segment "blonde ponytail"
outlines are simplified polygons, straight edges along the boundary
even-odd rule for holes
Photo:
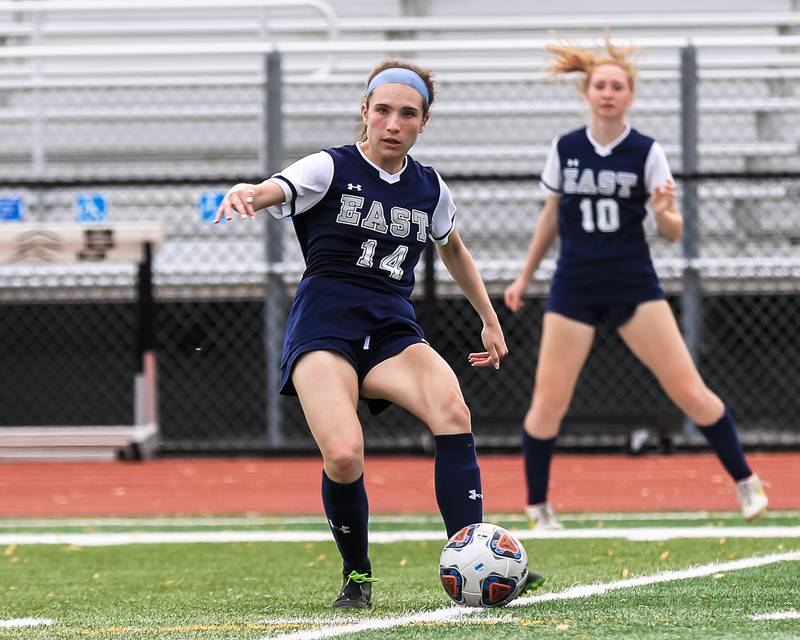
[[[546,49],[551,55],[551,70],[555,76],[573,72],[578,72],[585,75],[578,85],[583,94],[588,88],[593,72],[597,67],[608,64],[617,66],[625,72],[632,93],[634,91],[637,72],[635,66],[630,59],[632,53],[639,50],[635,47],[620,47],[613,44],[607,34],[605,40],[605,52],[597,53],[576,44],[567,42],[555,45],[547,45]]]

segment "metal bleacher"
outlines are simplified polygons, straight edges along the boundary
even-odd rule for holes
[[[794,80],[800,75],[800,17],[797,13],[712,15],[528,16],[393,17],[389,26],[384,18],[336,18],[329,6],[320,19],[317,2],[306,9],[307,17],[288,18],[264,12],[292,4],[300,12],[304,3],[175,1],[140,3],[142,11],[95,2],[0,2],[0,34],[6,49],[0,76],[3,100],[0,115],[4,138],[21,144],[4,145],[3,161],[9,171],[27,172],[31,123],[40,118],[49,129],[46,170],[103,173],[112,165],[136,173],[145,159],[184,170],[197,168],[218,173],[222,166],[251,167],[261,152],[253,138],[262,114],[263,63],[259,54],[271,43],[284,52],[287,87],[286,130],[290,139],[286,154],[290,159],[317,141],[317,134],[293,143],[294,131],[323,125],[336,142],[358,116],[354,107],[365,73],[376,59],[391,50],[413,56],[437,70],[444,89],[435,111],[460,127],[465,123],[488,139],[483,151],[505,157],[504,146],[516,140],[517,131],[485,126],[486,116],[529,122],[533,119],[574,122],[583,109],[571,87],[553,85],[542,67],[544,43],[552,40],[550,29],[559,29],[569,35],[597,40],[604,25],[612,25],[615,38],[641,44],[642,98],[635,111],[637,119],[675,117],[679,108],[675,91],[679,48],[691,40],[701,49],[701,80],[750,81],[746,99],[704,99],[701,113],[720,118],[747,110],[753,117],[800,112],[800,100],[795,92],[783,96],[772,84]],[[743,159],[773,154],[791,156],[790,140],[768,140],[749,130]],[[421,148],[439,162],[468,153],[447,149],[437,138],[451,139],[446,119],[421,141]],[[555,128],[543,127],[517,154],[539,160]],[[703,158],[728,158],[730,149],[711,144]],[[198,141],[185,133],[199,126],[206,135]],[[197,6],[190,19],[178,9]],[[190,162],[197,152],[206,153],[199,163]],[[649,83],[666,87],[649,92]],[[402,41],[397,35],[415,36]]]
[[[86,0],[57,2],[0,2],[0,38],[6,54],[0,68],[0,166],[5,177],[21,179],[258,175],[264,171],[263,94],[263,53],[274,47],[284,55],[284,161],[290,161],[317,148],[352,140],[364,75],[375,61],[389,51],[409,55],[436,69],[441,90],[431,125],[414,150],[418,159],[435,164],[443,175],[534,174],[540,169],[553,134],[581,124],[585,109],[570,83],[553,84],[543,65],[544,49],[553,29],[591,43],[601,38],[603,26],[611,26],[615,40],[641,45],[641,79],[632,118],[637,126],[662,141],[674,170],[680,171],[678,51],[690,41],[699,51],[701,91],[700,169],[708,171],[789,170],[800,168],[800,13],[788,11],[651,14],[587,15],[476,15],[440,16],[336,17],[345,7],[316,2],[174,0],[138,2],[135,9]],[[133,193],[115,195],[116,215],[167,218],[168,242],[158,264],[159,277],[179,283],[186,268],[178,243],[201,243],[205,231],[197,226],[193,204],[162,189],[146,209]],[[253,234],[229,231],[237,271],[263,275],[261,250]],[[474,197],[461,200],[465,228],[483,215]],[[740,95],[714,95],[714,87],[741,83]],[[530,193],[508,205],[531,216]],[[743,205],[740,198],[729,198],[732,214]],[[373,6],[374,11],[391,12],[389,2]],[[206,250],[229,254],[223,242]],[[59,216],[56,200],[47,215]],[[479,184],[453,187],[475,191]]]

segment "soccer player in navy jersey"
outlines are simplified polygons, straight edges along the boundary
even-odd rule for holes
[[[649,199],[659,235],[674,242],[682,236],[683,220],[676,202],[671,172],[661,145],[627,125],[625,116],[633,100],[635,69],[628,59],[630,51],[606,42],[607,53],[600,55],[576,46],[550,46],[554,73],[582,72],[581,91],[591,110],[589,125],[554,139],[540,182],[550,192],[538,221],[520,275],[505,291],[505,303],[513,312],[522,308],[525,289],[556,236],[560,238],[560,254],[547,301],[531,406],[524,419],[523,450],[528,492],[527,516],[536,527],[562,529],[547,499],[550,466],[560,425],[570,405],[577,379],[590,351],[597,325],[602,322],[615,329],[634,354],[652,371],[672,401],[696,423],[736,485],[743,516],[750,522],[764,514],[768,502],[760,480],[747,464],[731,417],[721,399],[705,385],[690,355],[657,278],[642,228]]]
[[[448,187],[434,169],[417,163],[408,153],[427,123],[435,91],[430,72],[405,61],[389,60],[378,65],[370,75],[361,107],[362,133],[358,143],[327,149],[303,158],[258,185],[238,184],[230,189],[217,212],[216,221],[238,215],[247,219],[263,208],[278,218],[291,217],[306,264],[288,319],[281,365],[281,394],[297,395],[323,459],[322,496],[326,518],[343,559],[343,586],[333,608],[370,608],[373,577],[368,552],[368,505],[364,482],[363,434],[356,410],[359,397],[366,399],[374,414],[393,403],[404,407],[428,425],[435,439],[435,492],[448,537],[467,525],[482,521],[482,488],[468,410],[454,372],[438,353],[428,345],[417,322],[410,297],[414,284],[414,269],[429,238],[436,243],[442,261],[483,321],[481,337],[485,350],[468,356],[476,367],[497,367],[508,351],[498,319],[476,267],[455,226],[455,206]]]

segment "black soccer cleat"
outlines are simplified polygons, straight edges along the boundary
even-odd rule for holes
[[[372,583],[377,580],[371,577],[371,572],[361,573],[354,570],[344,576],[343,584],[340,595],[333,602],[332,607],[336,609],[367,609],[371,608]]]
[[[525,585],[521,591],[520,594],[538,589],[545,581],[545,577],[537,573],[530,571],[527,576]]]

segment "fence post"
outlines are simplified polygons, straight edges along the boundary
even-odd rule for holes
[[[157,404],[156,400],[157,386],[154,379],[155,367],[148,366],[149,362],[155,365],[156,353],[155,317],[157,312],[153,289],[153,244],[147,241],[143,248],[142,259],[138,266],[136,285],[136,300],[137,332],[134,374],[134,412],[133,425],[157,424]]]
[[[284,442],[280,396],[278,392],[286,303],[285,285],[280,268],[283,261],[283,224],[267,213],[265,217],[265,241],[266,275],[264,310],[264,328],[267,441],[269,448],[280,448]],[[281,53],[274,51],[265,55],[265,88],[264,115],[266,146],[266,176],[270,176],[282,169],[283,155],[282,106],[282,82]]]
[[[684,229],[682,241],[684,264],[682,279],[682,329],[688,349],[693,359],[697,362],[701,340],[701,322],[702,296],[697,259],[699,255],[699,235],[697,185],[696,175],[698,170],[698,94],[697,53],[695,47],[690,44],[681,50],[681,130],[682,170],[685,176],[682,195],[682,209],[684,220]],[[688,416],[684,422],[684,439],[691,444],[702,439]]]

